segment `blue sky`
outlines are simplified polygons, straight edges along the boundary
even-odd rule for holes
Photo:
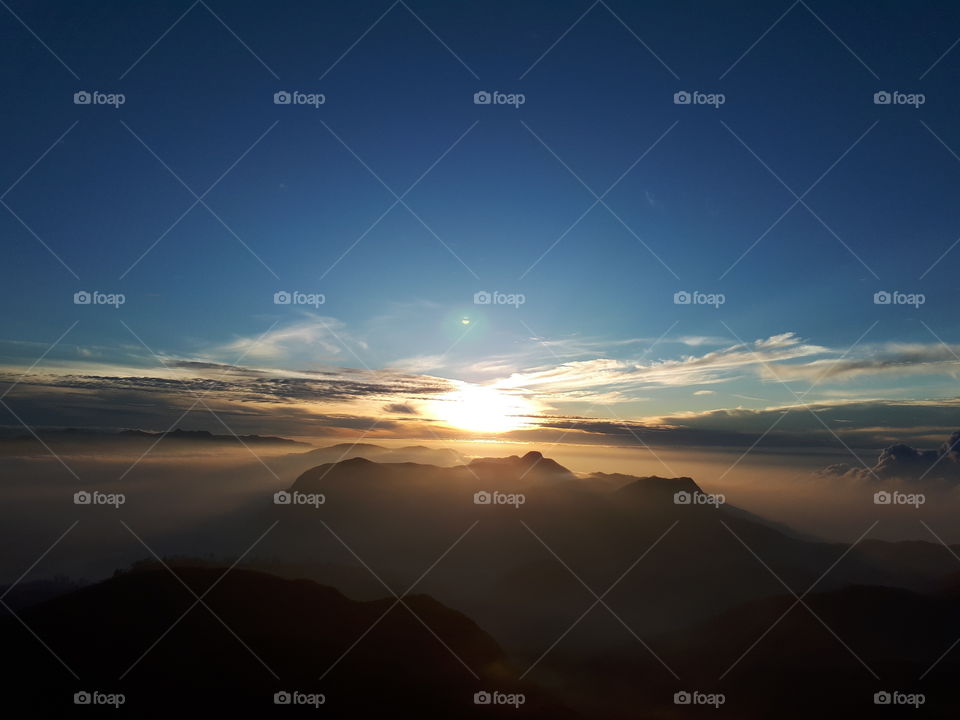
[[[252,352],[245,363],[270,372],[388,369],[449,381],[492,385],[522,394],[541,412],[609,418],[613,402],[618,418],[638,421],[743,407],[759,410],[796,402],[791,392],[765,374],[770,363],[804,367],[784,374],[797,393],[821,377],[811,402],[949,400],[956,397],[956,248],[937,262],[960,236],[957,75],[960,70],[960,10],[889,3],[505,3],[276,3],[161,3],[147,8],[83,3],[61,6],[11,1],[0,17],[2,81],[13,109],[0,118],[6,150],[0,229],[5,254],[0,339],[5,373],[14,379],[71,326],[37,371],[120,377],[131,367],[166,372],[141,341],[168,362],[234,362],[265,331],[268,352]],[[76,290],[125,294],[121,308],[74,305]],[[318,309],[274,305],[277,290],[324,294]],[[125,94],[121,108],[73,104],[78,90]],[[474,305],[473,294],[483,290],[524,295],[522,307]],[[325,94],[319,108],[273,104],[278,90]],[[523,106],[475,105],[472,96],[482,90],[524,94]],[[922,307],[875,305],[878,290],[924,294]],[[724,93],[722,107],[676,105],[674,92]],[[723,306],[677,306],[678,290],[724,294]],[[923,93],[923,106],[876,105],[874,92]],[[33,380],[17,388],[26,414],[37,424],[60,424],[49,409],[30,415]],[[705,375],[685,376],[690,363],[716,364],[742,340],[749,348]],[[821,379],[822,364],[843,358],[860,363]],[[407,196],[364,235],[390,205],[429,169]],[[631,369],[611,382],[603,361]],[[375,416],[376,404],[335,414]],[[195,200],[216,182],[207,196],[166,233]],[[603,201],[577,220],[623,174]],[[764,347],[791,348],[768,356]]]

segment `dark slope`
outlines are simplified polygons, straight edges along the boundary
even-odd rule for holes
[[[185,587],[162,568],[119,573],[114,578],[23,610],[19,616],[80,678],[79,682],[11,616],[0,621],[0,635],[6,655],[19,660],[4,673],[7,686],[16,688],[36,717],[71,710],[74,691],[123,692],[127,697],[125,711],[137,717],[168,717],[171,711],[235,711],[262,714],[275,712],[272,693],[282,689],[325,694],[327,702],[321,710],[325,716],[355,717],[374,712],[406,717],[472,717],[485,708],[473,706],[473,693],[481,689],[522,690],[529,698],[522,714],[534,717],[563,717],[567,716],[533,687],[517,688],[498,644],[466,617],[421,594],[405,598],[410,610],[394,604],[392,597],[369,602],[354,602],[333,589],[304,580],[292,581],[236,568],[218,582],[225,568],[174,567],[174,571],[199,595],[211,588],[204,601],[223,623],[201,605],[194,608],[164,635],[195,601]],[[476,680],[457,657],[480,677]]]

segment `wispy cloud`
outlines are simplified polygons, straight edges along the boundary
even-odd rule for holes
[[[740,344],[700,335],[665,339],[650,353],[648,343],[633,338],[610,344],[634,357],[597,357],[593,339],[532,340],[514,354],[503,353],[461,366],[441,355],[427,353],[391,363],[390,369],[367,370],[364,340],[336,318],[305,315],[260,337],[239,337],[207,346],[189,357],[163,353],[159,358],[133,345],[114,350],[115,363],[106,362],[100,349],[90,358],[66,346],[25,377],[10,396],[30,422],[49,425],[118,425],[161,429],[191,403],[192,393],[206,392],[210,405],[245,424],[237,430],[278,434],[345,431],[384,420],[377,428],[412,437],[423,437],[424,423],[442,431],[443,404],[472,380],[513,397],[538,415],[525,433],[568,429],[574,441],[632,443],[631,435],[647,437],[649,442],[715,445],[757,439],[783,412],[789,415],[766,440],[792,445],[837,444],[807,408],[783,389],[780,382],[818,383],[817,395],[810,407],[827,425],[860,445],[874,447],[905,435],[919,440],[956,425],[958,400],[899,400],[888,387],[857,388],[849,380],[873,375],[955,374],[960,364],[943,344],[893,344],[858,347],[853,353],[808,342],[790,331]],[[755,407],[713,408],[720,384],[728,388],[723,397],[741,398]],[[25,368],[11,363],[0,368],[0,382],[17,380]],[[672,402],[684,403],[682,411],[668,411]],[[609,406],[620,405],[615,418]]]
[[[765,376],[782,380],[842,380],[869,376],[938,375],[960,376],[960,345],[950,346],[939,344],[890,344],[867,346],[860,349],[857,357],[837,359],[823,359],[800,365],[781,365],[764,369]]]
[[[345,325],[335,318],[310,315],[302,318],[293,323],[271,330],[262,335],[243,336],[211,348],[206,352],[210,357],[221,358],[246,357],[276,361],[301,359],[310,354],[321,354],[327,357],[347,357],[351,348],[366,349],[366,343],[349,333]]]
[[[566,362],[556,365],[515,373],[497,382],[498,387],[517,389],[521,388],[548,394],[557,401],[590,399],[593,395],[618,390],[623,401],[633,398],[636,392],[656,388],[709,384],[729,381],[770,364],[833,353],[829,348],[806,343],[791,332],[759,340],[748,346],[737,344],[698,355],[688,354],[675,359],[643,362],[606,358]]]

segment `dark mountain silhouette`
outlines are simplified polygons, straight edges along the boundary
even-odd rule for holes
[[[956,560],[936,543],[896,543],[866,540],[848,553],[846,544],[813,540],[736,507],[675,503],[675,493],[703,494],[694,479],[600,475],[581,478],[537,453],[444,468],[416,463],[380,463],[361,458],[317,466],[302,473],[290,487],[296,492],[324,494],[326,502],[318,508],[264,505],[252,526],[279,525],[264,544],[264,556],[316,569],[315,580],[334,583],[344,580],[343,567],[359,563],[329,531],[333,531],[397,590],[410,583],[465,531],[470,532],[445,561],[423,581],[423,590],[474,618],[517,656],[535,657],[594,600],[580,581],[599,593],[606,589],[657,541],[657,545],[613,589],[606,600],[633,631],[645,636],[703,621],[722,611],[783,592],[783,586],[761,565],[754,552],[791,587],[803,591],[843,556],[816,589],[828,591],[855,584],[892,586],[923,592],[932,590],[957,569]],[[624,629],[617,622],[592,625],[589,632],[573,632],[562,642],[583,651],[598,651],[622,642]],[[521,506],[475,505],[474,493],[494,490],[525,495]],[[361,598],[378,591],[375,580],[355,574],[349,588]]]
[[[573,717],[534,686],[517,684],[500,646],[466,617],[421,594],[404,599],[412,613],[388,598],[369,602],[353,602],[334,589],[305,580],[293,581],[236,568],[219,580],[226,569],[176,566],[172,569],[198,595],[210,589],[204,600],[217,617],[200,605],[185,615],[195,598],[166,570],[153,563],[20,611],[20,617],[80,678],[79,682],[12,617],[0,619],[0,636],[6,654],[19,660],[5,671],[5,685],[17,688],[33,716],[58,716],[71,710],[74,691],[124,692],[127,712],[136,717],[168,717],[171,712],[240,712],[245,716],[274,713],[273,693],[283,690],[325,694],[324,716],[361,717],[373,713],[422,718],[485,717],[491,708],[473,704],[473,693],[483,689],[526,694],[522,716],[549,718]],[[162,635],[183,615],[168,635]],[[123,680],[119,679],[142,656]]]
[[[703,710],[719,717],[748,718],[825,718],[882,717],[891,714],[941,718],[956,717],[955,678],[960,668],[960,655],[947,654],[925,678],[921,678],[960,635],[960,608],[956,597],[943,593],[922,594],[895,588],[852,586],[835,591],[810,594],[805,600],[817,617],[799,605],[790,610],[796,599],[784,594],[746,603],[686,629],[650,638],[650,643],[681,679],[672,678],[652,655],[632,643],[591,656],[561,651],[545,663],[544,673],[571,678],[565,697],[575,705],[590,705],[595,716],[618,720],[636,716],[623,708],[645,707],[652,717],[688,717],[687,711],[672,704],[672,694],[681,688],[724,693],[727,701],[719,710]],[[883,690],[926,694],[921,710],[876,707],[873,694]]]
[[[531,451],[522,456],[511,456],[504,458],[483,458],[471,460],[468,468],[482,479],[489,479],[499,481],[521,482],[526,479],[528,483],[539,480],[546,481],[573,480],[577,477],[570,471],[552,459],[546,458],[539,451]]]
[[[116,434],[121,437],[156,439],[161,437],[166,441],[225,442],[234,442],[241,441],[247,444],[271,444],[293,446],[305,446],[309,444],[285,438],[271,436],[249,435],[236,436],[229,434],[215,434],[208,431],[190,431],[177,428],[172,431],[158,433],[139,430],[125,430]]]
[[[855,546],[811,539],[738,507],[712,504],[694,479],[602,474],[580,477],[538,453],[440,467],[423,463],[383,463],[360,456],[301,469],[305,454],[275,458],[294,480],[286,489],[325,499],[315,504],[274,504],[273,488],[248,507],[204,526],[205,536],[173,536],[180,548],[245,547],[252,532],[272,531],[208,597],[212,608],[294,689],[316,689],[318,675],[393,602],[381,582],[399,594],[418,581],[410,604],[437,634],[482,677],[480,685],[404,607],[398,607],[344,659],[338,692],[364,696],[350,711],[421,717],[470,717],[478,709],[455,704],[487,685],[508,691],[524,669],[533,667],[528,678],[586,717],[619,720],[642,710],[652,717],[690,717],[701,709],[673,705],[673,693],[684,688],[726,692],[730,703],[714,713],[726,717],[853,717],[872,710],[872,693],[884,689],[819,621],[797,606],[721,683],[718,678],[793,602],[780,580],[799,594],[817,582],[810,606],[893,689],[910,691],[926,668],[960,635],[956,611],[960,587],[957,559],[938,543],[864,540]],[[124,669],[188,607],[193,598],[172,578],[151,562],[98,585],[77,590],[63,584],[33,591],[20,586],[7,598],[44,642],[108,691]],[[183,689],[198,706],[208,707],[211,695],[241,684],[236,714],[269,705],[274,679],[217,620],[199,606],[128,677],[132,696],[150,694],[155,682]],[[49,663],[38,677],[10,676],[43,698],[62,698],[72,679],[12,617],[0,638],[28,661]],[[177,560],[171,563],[198,592],[210,585],[229,560]],[[949,655],[923,686],[948,698],[943,684],[958,667]],[[533,687],[527,713],[564,717]],[[791,687],[813,687],[800,701],[783,708]],[[401,699],[401,711],[382,700],[387,694]],[[386,693],[373,697],[358,678]],[[99,641],[90,625],[108,628]],[[680,684],[651,651],[678,673]],[[326,714],[349,712],[330,703]],[[941,712],[933,699],[923,712]]]
[[[653,476],[638,478],[629,475],[597,473],[591,476],[595,478],[618,481],[622,486],[615,493],[629,502],[636,500],[652,502],[672,502],[674,493],[679,492],[702,493],[702,489],[690,477],[670,478],[664,478],[657,476]]]
[[[577,480],[575,475],[552,459],[546,459],[538,452],[530,452],[522,457],[490,458],[475,459],[467,464],[444,467],[421,463],[405,462],[400,463],[375,461],[363,456],[315,467],[303,473],[294,483],[291,489],[307,492],[318,492],[331,487],[346,488],[349,483],[361,482],[386,485],[400,483],[406,486],[414,485],[429,490],[431,483],[436,483],[435,490],[441,492],[459,484],[483,488],[482,482],[496,483],[498,488],[514,488],[531,486],[538,482]]]
[[[20,582],[13,587],[7,586],[0,587],[0,594],[6,604],[15,610],[21,608],[31,606],[52,598],[57,597],[78,589],[85,584],[62,576],[52,577],[54,578]]]
[[[410,462],[435,465],[444,467],[465,463],[465,458],[459,453],[450,449],[436,449],[423,446],[408,446],[397,448],[389,448],[367,443],[342,443],[326,447],[318,448],[296,456],[298,460],[310,460],[314,462],[333,463],[360,457],[383,463],[405,463]]]
[[[168,450],[209,447],[242,446],[281,448],[308,448],[309,444],[280,437],[253,435],[235,436],[231,434],[216,434],[203,430],[192,431],[180,429],[164,432],[156,432],[132,429],[113,432],[84,429],[69,428],[65,429],[39,429],[36,436],[29,434],[19,434],[0,438],[0,455],[45,454],[49,452],[45,446],[67,453],[79,453],[113,451],[142,452],[157,442],[157,449]]]

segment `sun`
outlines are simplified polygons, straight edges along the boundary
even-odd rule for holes
[[[525,398],[490,387],[465,384],[462,388],[446,395],[438,405],[437,412],[441,420],[454,427],[468,431],[488,433],[501,433],[528,426],[527,417],[535,412],[531,403]]]

